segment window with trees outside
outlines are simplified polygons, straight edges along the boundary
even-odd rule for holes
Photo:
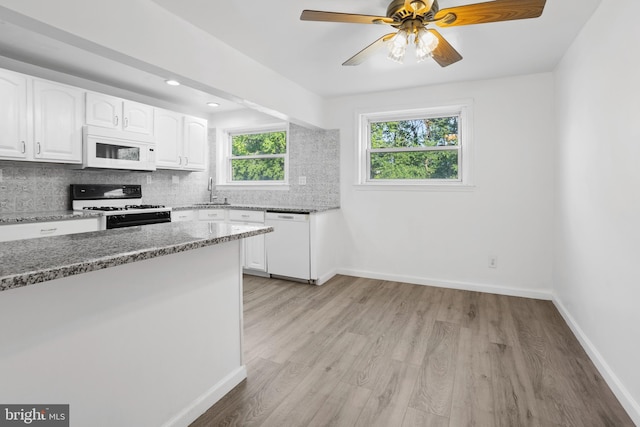
[[[244,132],[229,132],[228,183],[286,183],[287,179],[288,161],[287,151],[288,143],[287,132],[286,129],[264,130]]]
[[[361,129],[363,164],[361,182],[367,184],[462,184],[465,170],[463,163],[466,159],[464,153],[465,135],[463,123],[466,118],[466,107],[442,108],[417,110],[386,113],[361,114]]]

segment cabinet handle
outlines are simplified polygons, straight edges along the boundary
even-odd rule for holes
[[[294,219],[294,217],[293,216],[285,215],[278,215],[278,218],[283,219]]]
[[[35,143],[37,144],[37,153],[38,155],[41,154],[41,146],[40,142]]]
[[[182,165],[182,156],[179,156],[179,165]]]
[[[185,166],[189,165],[188,164],[188,157],[185,156]]]
[[[240,216],[243,218],[248,218],[251,216],[247,214],[244,214]]]
[[[56,228],[51,228],[47,229],[41,229],[40,232],[42,234],[48,234],[53,233],[58,229]]]
[[[22,145],[22,153],[24,154],[26,151],[26,145],[25,141],[21,141]]]
[[[126,116],[124,119],[124,127],[126,128],[130,125],[127,123],[129,123],[128,119]]]
[[[117,115],[113,117],[115,117],[115,126],[117,126],[119,122],[119,118]]]

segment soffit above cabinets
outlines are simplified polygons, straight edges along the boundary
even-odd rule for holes
[[[174,76],[159,76],[101,56],[82,49],[25,29],[11,23],[0,20],[0,67],[105,93],[130,99],[168,109],[179,110],[183,113],[205,117],[211,114],[243,109],[246,108],[232,101],[183,85],[175,87],[167,85],[164,81]],[[212,108],[206,104],[210,102],[219,103],[218,107]]]

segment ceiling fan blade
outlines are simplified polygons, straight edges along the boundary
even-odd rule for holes
[[[432,53],[433,58],[441,67],[445,67],[461,60],[463,58],[448,41],[442,37],[442,36],[437,30],[431,29],[427,30],[434,35],[438,40],[438,44]]]
[[[380,16],[365,15],[344,13],[309,10],[303,10],[300,19],[307,21],[316,21],[335,22],[350,23],[373,24],[391,24],[396,22],[391,18]]]
[[[370,57],[377,52],[380,48],[384,47],[385,43],[393,37],[397,33],[391,33],[383,36],[378,39],[349,59],[342,64],[344,66],[352,66],[359,65]]]
[[[467,5],[443,9],[438,12],[434,18],[436,24],[441,27],[457,26],[523,19],[535,18],[541,15],[545,6],[546,0],[496,0],[488,2]]]

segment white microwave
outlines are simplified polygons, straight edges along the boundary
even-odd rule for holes
[[[91,126],[85,126],[83,130],[83,168],[95,168],[118,169],[142,171],[151,171],[156,170],[155,157],[155,141],[152,136],[124,133],[126,132]]]

